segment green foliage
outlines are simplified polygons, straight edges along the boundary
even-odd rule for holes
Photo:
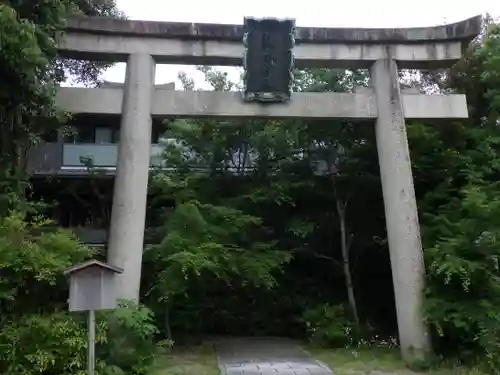
[[[309,336],[309,340],[314,343],[338,348],[348,346],[353,343],[353,337],[354,323],[349,312],[349,308],[344,305],[333,305],[326,303],[305,310],[301,319],[305,325]]]
[[[19,174],[19,168],[24,166],[25,160],[22,150],[30,146],[40,132],[41,118],[56,117],[56,112],[53,100],[55,85],[53,71],[50,63],[55,53],[55,41],[40,28],[28,19],[21,18],[17,10],[5,4],[1,4],[0,9],[0,72],[1,79],[0,86],[0,166],[3,175],[7,177]],[[54,8],[55,23],[60,22],[59,8]],[[48,121],[46,126],[52,122]]]
[[[86,364],[87,332],[83,316],[59,313],[24,315],[0,328],[0,348],[3,354],[0,360],[0,372],[15,375],[86,375]],[[152,313],[144,306],[124,306],[116,310],[99,314],[97,318],[96,335],[97,374],[102,375],[120,374],[143,375],[147,373],[153,362],[156,346],[153,340],[156,328],[153,324]]]
[[[486,91],[484,95],[485,102],[489,103],[489,107],[490,109],[488,117],[490,121],[495,121],[500,114],[500,91],[499,87],[500,83],[500,73],[499,69],[500,65],[500,25],[496,24],[490,24],[486,31],[484,45],[480,48],[476,50],[476,58],[482,63],[480,79],[483,84],[486,85]]]
[[[261,220],[234,208],[201,203],[197,201],[189,201],[178,205],[170,216],[166,224],[167,234],[161,243],[148,251],[159,269],[156,287],[162,299],[167,299],[172,296],[186,291],[189,281],[209,274],[229,284],[234,283],[261,285],[267,287],[272,287],[275,283],[273,272],[280,269],[281,265],[290,259],[289,253],[278,251],[272,242],[261,242],[250,237],[261,224]]]
[[[154,317],[152,311],[146,307],[141,305],[138,306],[132,303],[122,303],[118,309],[103,314],[103,319],[106,324],[106,335],[103,340],[103,344],[98,348],[97,355],[102,364],[106,366],[106,370],[102,374],[124,374],[143,375],[147,374],[153,362],[156,351],[156,345],[154,338],[158,331],[154,323]]]
[[[417,191],[422,191],[419,204],[422,214],[422,222],[427,270],[427,285],[426,317],[433,331],[435,344],[438,354],[447,357],[456,357],[462,361],[478,361],[492,369],[498,368],[498,357],[500,346],[498,327],[500,320],[499,310],[500,300],[498,257],[500,249],[498,245],[500,201],[498,197],[498,180],[500,169],[500,135],[497,125],[499,116],[497,100],[500,94],[496,87],[500,63],[498,59],[500,30],[497,25],[489,25],[483,38],[472,45],[464,58],[450,73],[447,85],[467,92],[471,110],[471,121],[437,128],[413,123],[409,130]]]
[[[486,358],[490,367],[498,367],[497,354],[500,348],[499,331],[500,315],[498,309],[500,298],[498,258],[500,254],[499,237],[500,233],[498,183],[479,179],[477,168],[468,176],[470,180],[460,188],[456,197],[450,199],[433,214],[427,214],[425,222],[427,247],[426,254],[428,269],[427,313],[429,322],[435,330],[445,352],[452,351],[463,359]],[[490,163],[491,168],[495,162]],[[465,164],[463,170],[467,168]]]
[[[2,103],[6,103],[10,102],[14,105],[22,105],[20,99],[29,97],[30,98],[49,100],[50,91],[45,90],[49,88],[43,81],[49,65],[50,59],[44,52],[39,40],[39,34],[35,25],[28,20],[24,19],[19,20],[16,10],[7,5],[0,5],[0,22],[1,26],[0,50],[2,54],[0,66],[2,70],[2,76],[4,77],[0,91],[2,95]],[[10,95],[6,94],[11,90]]]
[[[23,316],[10,323],[3,326],[0,330],[0,346],[3,355],[0,361],[0,369],[3,373],[15,375],[47,374],[76,375],[84,375],[86,367],[86,353],[85,349],[87,344],[85,326],[65,313],[53,313],[44,315],[38,314]],[[103,335],[103,325],[99,324],[99,332],[96,336],[101,343]]]
[[[61,297],[67,293],[66,282],[63,275],[64,270],[90,257],[93,253],[89,249],[81,245],[70,232],[62,230],[50,231],[43,230],[51,222],[37,217],[27,220],[24,214],[13,213],[6,217],[0,217],[0,268],[2,272],[0,278],[0,303],[2,310],[0,321],[11,314],[37,312],[47,312],[64,306],[66,297]],[[47,296],[54,297],[47,300]]]

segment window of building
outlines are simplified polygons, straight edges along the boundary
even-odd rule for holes
[[[112,128],[106,127],[96,127],[95,130],[95,143],[98,144],[108,144],[113,143],[114,139],[113,134],[114,133]]]

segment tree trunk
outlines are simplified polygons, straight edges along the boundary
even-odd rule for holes
[[[349,251],[350,244],[348,242],[346,226],[345,219],[345,206],[338,197],[336,197],[337,209],[339,220],[340,229],[341,235],[341,248],[343,263],[343,268],[344,274],[348,297],[349,304],[353,317],[357,329],[359,329],[360,323],[359,316],[357,308],[350,266]]]
[[[173,341],[172,336],[170,321],[170,310],[167,304],[165,311],[165,318],[164,322],[165,326],[167,339],[171,341],[171,342]]]

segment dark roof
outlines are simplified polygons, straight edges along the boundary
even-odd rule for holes
[[[97,267],[101,268],[106,269],[119,274],[123,273],[123,269],[118,267],[113,266],[103,262],[101,262],[97,260],[90,260],[88,261],[87,261],[71,267],[64,271],[64,275],[67,276],[85,269],[91,267]]]
[[[399,43],[436,42],[440,41],[459,40],[467,42],[473,39],[482,31],[482,17],[480,15],[452,24],[430,27],[408,28],[339,28],[297,27],[296,40],[300,43],[330,43],[334,42],[341,43]],[[68,20],[66,29],[69,31],[78,32],[121,35],[128,36],[169,38],[174,39],[228,41],[240,42],[243,37],[244,30],[242,25],[199,23],[165,22],[118,19],[103,17],[90,17],[78,16]]]

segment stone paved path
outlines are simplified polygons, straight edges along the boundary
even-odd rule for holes
[[[279,338],[255,338],[230,338],[218,339],[215,343],[217,351],[219,365],[222,375],[332,375],[332,371],[325,365],[313,359],[304,351],[300,348],[298,344],[291,340]]]

